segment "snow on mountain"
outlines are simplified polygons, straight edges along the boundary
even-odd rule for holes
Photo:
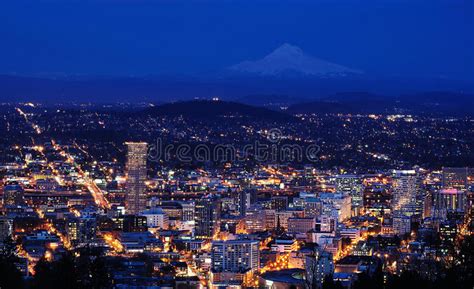
[[[263,58],[255,61],[244,61],[238,64],[229,67],[229,70],[238,73],[251,74],[255,74],[263,76],[276,76],[291,73],[295,73],[310,76],[329,76],[336,75],[341,76],[353,74],[359,74],[363,73],[362,71],[350,68],[337,64],[318,59],[306,54],[298,47],[285,43]]]

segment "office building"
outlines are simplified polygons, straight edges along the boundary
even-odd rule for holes
[[[413,170],[397,170],[393,172],[393,190],[392,211],[398,211],[403,214],[410,217],[413,216],[421,217],[423,210],[423,206],[424,196],[421,189],[421,179],[417,171]]]
[[[307,284],[309,284],[308,288],[321,288],[324,280],[326,276],[333,274],[334,270],[334,264],[332,254],[328,252],[322,250],[318,250],[312,254],[305,256],[305,268]]]
[[[466,167],[457,168],[453,167],[443,167],[442,170],[442,185],[443,189],[451,189],[466,190],[467,188],[468,183],[469,169]]]
[[[7,237],[11,236],[12,232],[13,221],[10,219],[3,216],[0,216],[0,243],[2,243]]]
[[[315,218],[289,218],[288,221],[288,232],[291,233],[305,233],[311,230],[315,229]]]
[[[364,189],[363,195],[363,199],[364,209],[371,212],[378,213],[382,216],[387,210],[389,211],[391,207],[392,199],[392,193],[387,187],[387,186],[381,183],[375,183],[368,186]]]
[[[151,208],[153,209],[146,210],[141,213],[142,216],[146,217],[147,223],[147,227],[149,228],[162,229],[168,229],[169,223],[169,219],[165,212],[160,208]]]
[[[147,157],[147,143],[141,142],[127,142],[127,157],[126,170],[127,174],[126,189],[126,210],[127,214],[137,214],[146,209],[146,187],[145,183],[147,176],[147,169],[146,165]]]
[[[453,189],[444,189],[440,191],[437,199],[439,203],[438,204],[441,208],[441,210],[446,210],[447,213],[462,213],[466,211],[467,205],[467,195],[466,191],[452,188]]]
[[[239,211],[241,216],[245,216],[247,211],[254,202],[255,204],[257,197],[257,191],[253,189],[248,189],[238,192],[238,205]]]
[[[191,202],[180,202],[182,209],[182,221],[188,222],[189,221],[194,221],[195,217],[195,206],[194,202],[190,201]]]
[[[277,211],[283,211],[287,209],[288,207],[288,197],[286,196],[272,196],[271,199],[271,209],[275,209]]]
[[[393,216],[392,225],[393,223],[393,230],[394,234],[401,236],[411,232],[411,218],[399,212],[395,212]]]
[[[308,198],[304,198],[304,216],[307,217],[318,217],[321,215],[322,211],[322,203],[318,198],[312,197],[306,197]]]
[[[337,192],[343,192],[348,193],[351,197],[352,209],[355,215],[359,215],[359,210],[363,205],[363,187],[362,180],[359,176],[355,175],[337,175],[335,181],[335,187]]]
[[[219,232],[220,224],[220,216],[221,206],[219,198],[215,196],[207,196],[195,201],[195,237],[199,239],[211,239]]]
[[[351,217],[351,198],[348,194],[342,193],[321,193],[319,197],[322,203],[322,214],[323,214],[335,217],[339,222],[341,222]]]
[[[212,265],[212,270],[219,272],[223,271],[236,272],[243,272],[250,270],[255,271],[259,269],[259,262],[260,258],[259,253],[259,241],[255,240],[228,240],[226,241],[216,241],[212,242],[212,249],[211,253]]]

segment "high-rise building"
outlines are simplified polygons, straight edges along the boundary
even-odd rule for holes
[[[169,219],[165,212],[160,208],[158,206],[157,208],[153,208],[142,212],[141,215],[146,217],[147,221],[147,227],[150,228],[168,229],[169,223]]]
[[[275,211],[276,227],[276,229],[280,230],[282,229],[287,230],[288,228],[288,219],[293,217],[294,215],[295,214],[291,211]]]
[[[131,215],[122,215],[112,219],[115,224],[115,228],[124,232],[142,232],[147,231],[147,219],[145,216]]]
[[[248,270],[256,271],[259,267],[259,241],[253,240],[229,240],[225,241],[216,241],[212,242],[212,251],[211,255],[212,263],[212,270],[220,272],[224,271],[233,272],[244,272]]]
[[[313,253],[305,256],[305,271],[306,283],[309,284],[308,288],[321,288],[325,277],[334,273],[334,266],[332,254],[322,250],[318,250]]]
[[[376,212],[382,215],[384,214],[386,210],[390,209],[392,201],[392,192],[388,189],[386,185],[381,183],[374,183],[364,188],[363,195],[363,201],[364,207],[366,211]]]
[[[194,202],[190,201],[191,202],[180,202],[180,203],[182,207],[182,221],[194,221],[195,215],[195,206]]]
[[[443,167],[442,170],[442,185],[444,189],[451,189],[466,190],[467,188],[469,171],[467,167],[458,168],[450,167]]]
[[[330,215],[331,216],[336,217],[339,222],[340,222],[351,217],[351,198],[348,194],[344,193],[320,193],[319,197],[322,203],[322,214]]]
[[[315,225],[316,231],[321,232],[334,232],[337,226],[337,219],[333,217],[325,215],[321,215],[317,220]]]
[[[442,210],[445,209],[446,211],[451,213],[456,212],[460,213],[465,212],[466,208],[467,200],[466,195],[467,197],[466,191],[456,189],[452,188],[453,189],[444,189],[439,192],[439,196],[437,199],[439,203],[437,204]]]
[[[263,231],[267,228],[266,225],[267,218],[266,217],[266,211],[273,211],[273,220],[275,217],[274,210],[264,210],[259,206],[253,206],[246,210],[245,221],[245,227],[248,233],[258,232],[259,231]]]
[[[360,209],[363,205],[363,187],[362,180],[359,176],[355,175],[338,175],[335,180],[335,185],[336,191],[348,193],[351,196],[352,208],[355,214],[358,215]]]
[[[165,201],[164,203],[163,201],[159,207],[166,213],[170,220],[181,220],[183,216],[183,208],[181,203],[174,201]]]
[[[398,212],[395,212],[393,216],[393,231],[396,235],[403,236],[403,235],[411,232],[411,219],[410,217],[405,215]]]
[[[441,223],[440,222],[438,232],[439,230],[439,235],[441,243],[441,247],[444,248],[454,246],[457,233],[457,225],[455,222],[449,221],[445,221]]]
[[[66,231],[67,237],[69,241],[76,245],[80,243],[85,243],[89,242],[95,238],[97,230],[97,223],[95,218],[82,217],[80,218],[71,218],[67,220],[66,225]]]
[[[276,214],[275,210],[267,209],[265,209],[264,212],[264,217],[265,229],[268,230],[272,230],[276,229],[277,222],[276,218]]]
[[[128,149],[127,156],[126,171],[127,169],[126,194],[126,210],[127,214],[137,214],[146,209],[146,187],[145,183],[147,176],[147,169],[146,165],[147,157],[147,143],[143,142],[127,142],[126,144]]]
[[[251,204],[255,203],[257,198],[257,191],[253,189],[246,189],[239,192],[238,193],[238,206],[241,217],[246,215],[246,211],[250,208]]]
[[[307,197],[309,198],[304,198],[304,203],[303,201],[304,209],[304,216],[307,217],[318,217],[321,215],[322,211],[322,203],[318,198],[312,197]]]
[[[474,179],[473,174],[474,170],[470,168],[445,168],[443,170],[441,187],[433,188],[431,193],[430,216],[439,221],[443,221],[447,219],[448,215],[452,213],[463,213],[469,211],[474,205],[473,181]]]
[[[66,234],[69,241],[75,243],[79,241],[80,239],[80,222],[79,218],[72,218],[68,220],[67,219],[66,228]]]
[[[11,219],[1,216],[0,217],[0,243],[1,243],[8,237],[12,234],[12,227],[13,223]]]
[[[423,207],[424,195],[422,194],[421,183],[421,179],[419,175],[416,170],[397,170],[393,172],[393,190],[392,211],[398,211],[403,214],[407,216],[416,216],[421,217],[423,211]]]
[[[195,237],[199,239],[211,239],[219,232],[220,222],[220,216],[221,206],[219,198],[210,195],[195,201]]]
[[[279,211],[283,211],[287,209],[288,207],[288,197],[286,196],[272,196],[271,199],[271,208],[276,210]]]

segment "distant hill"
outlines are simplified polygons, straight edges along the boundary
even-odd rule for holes
[[[139,115],[154,116],[182,116],[188,118],[213,119],[232,118],[254,120],[279,121],[294,121],[296,118],[286,113],[275,111],[260,107],[256,107],[236,102],[204,100],[193,100],[191,101],[185,101],[170,103],[148,108],[138,113]]]
[[[396,95],[419,93],[426,91],[459,91],[474,92],[474,82],[457,81],[446,79],[426,79],[380,78],[364,74],[342,77],[304,77],[244,76],[166,76],[144,77],[76,77],[46,78],[9,75],[0,75],[0,102],[15,102],[30,101],[46,103],[115,103],[119,102],[140,103],[152,103],[194,99],[195,97],[206,98],[217,96],[223,99],[247,103],[253,105],[264,106],[271,102],[271,96],[278,95],[277,103],[282,104],[292,104],[299,102],[319,100],[326,96],[345,91],[368,91],[383,95],[387,94]],[[266,101],[264,96],[268,96]]]
[[[310,101],[309,99],[301,97],[295,97],[288,95],[269,94],[271,95],[254,94],[256,95],[249,95],[232,99],[233,101],[250,105],[255,106],[262,106],[264,107],[278,110],[282,107],[287,107],[293,104],[301,103]]]
[[[445,115],[462,116],[468,115],[469,116],[474,116],[474,94],[437,91],[435,92],[428,92],[413,94],[402,95],[397,98],[399,104],[403,104],[402,103],[416,112],[421,113]]]
[[[288,113],[295,114],[332,114],[341,113],[345,114],[354,113],[359,110],[352,106],[335,102],[317,101],[313,101],[311,102],[307,102],[291,105],[287,110]]]
[[[295,104],[290,106],[287,111],[292,114],[303,113],[314,113],[318,114],[331,113],[337,113],[368,114],[373,113],[377,114],[394,113],[453,116],[474,116],[474,95],[470,94],[447,92],[430,92],[397,96],[391,96],[377,95],[364,92],[346,92],[337,94],[322,98],[320,100]]]

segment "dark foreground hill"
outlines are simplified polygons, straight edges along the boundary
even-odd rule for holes
[[[165,104],[145,109],[139,113],[140,115],[155,116],[182,116],[186,118],[212,119],[231,118],[254,120],[279,121],[291,121],[296,120],[296,118],[283,112],[275,111],[260,107],[256,107],[240,103],[223,101],[197,100],[192,100]]]

